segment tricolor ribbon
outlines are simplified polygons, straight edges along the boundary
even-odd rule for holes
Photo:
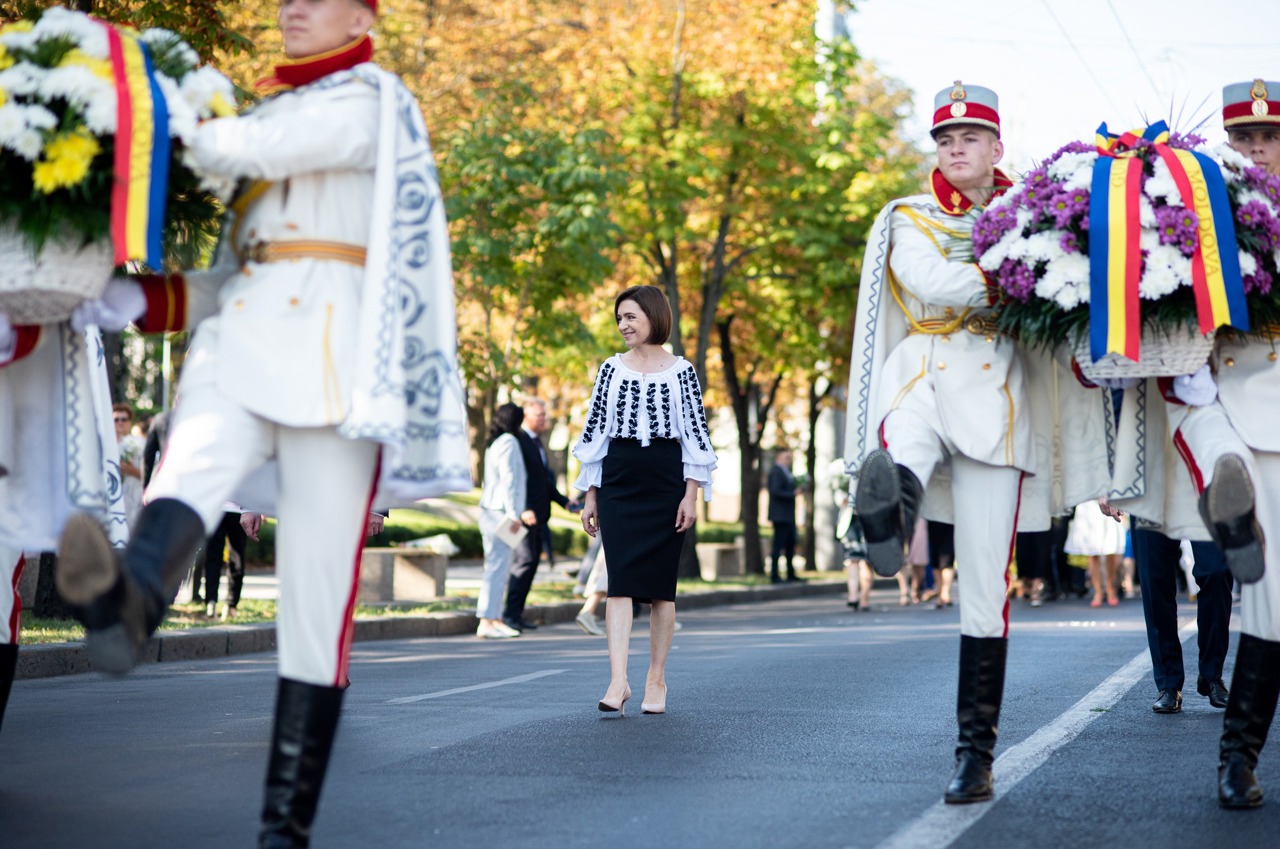
[[[167,107],[147,47],[135,35],[105,24],[117,98],[117,118],[110,230],[115,249],[115,263],[119,265],[132,260],[140,260],[153,269],[161,270],[163,263],[162,239],[171,145]]]
[[[1198,215],[1198,242],[1191,260],[1193,289],[1200,333],[1207,334],[1226,324],[1248,332],[1249,326],[1232,213],[1219,165],[1205,155],[1169,147],[1167,125],[1160,121],[1137,135],[1135,131],[1118,136],[1108,133],[1105,122],[1097,131],[1098,159],[1094,167],[1090,208],[1090,353],[1095,360],[1114,352],[1135,361],[1139,360],[1141,328],[1139,289],[1142,261],[1140,243],[1139,207],[1143,162],[1136,149],[1139,140],[1147,140],[1169,168],[1186,208]]]

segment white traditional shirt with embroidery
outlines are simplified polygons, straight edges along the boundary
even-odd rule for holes
[[[706,501],[711,499],[711,474],[718,464],[712,447],[699,384],[692,365],[682,358],[661,372],[643,373],[632,370],[623,364],[619,355],[613,355],[601,365],[592,394],[586,427],[571,453],[583,464],[574,486],[581,491],[601,486],[603,461],[613,438],[637,439],[642,446],[648,446],[652,439],[678,439],[681,443],[684,478],[698,483],[702,487]]]

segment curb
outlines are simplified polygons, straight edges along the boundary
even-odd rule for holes
[[[276,627],[273,622],[249,625],[227,625],[184,631],[158,632],[149,639],[140,664],[202,660],[271,650],[276,647]],[[361,641],[473,635],[478,621],[472,612],[452,611],[412,617],[392,616],[361,618],[354,622],[353,641]],[[682,609],[697,609],[733,604],[788,600],[844,592],[846,581],[818,579],[796,584],[771,585],[738,589],[714,589],[677,595],[676,604]],[[17,659],[16,680],[24,680],[94,672],[83,642],[21,646]],[[572,622],[583,605],[576,601],[526,607],[526,618],[536,625]]]

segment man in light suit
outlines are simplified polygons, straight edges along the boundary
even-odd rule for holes
[[[550,468],[542,435],[548,430],[549,424],[545,402],[539,399],[528,399],[524,405],[524,421],[518,437],[527,474],[525,510],[520,518],[530,530],[516,548],[508,580],[506,601],[502,619],[504,624],[517,630],[532,630],[538,626],[524,620],[524,611],[549,530],[548,524],[553,501],[567,509],[572,502],[557,489],[554,472]]]

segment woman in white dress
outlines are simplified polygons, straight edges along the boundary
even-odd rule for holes
[[[520,518],[526,499],[527,473],[516,435],[523,421],[523,409],[515,404],[508,403],[497,408],[490,426],[489,438],[484,460],[484,474],[479,521],[484,553],[484,572],[477,605],[478,628],[477,637],[490,639],[518,637],[521,632],[502,623],[503,595],[514,553],[513,537],[524,529]]]
[[[1097,499],[1078,505],[1075,509],[1065,548],[1067,553],[1086,556],[1088,560],[1088,572],[1094,595],[1089,606],[1098,608],[1103,602],[1104,594],[1107,605],[1115,606],[1119,603],[1116,586],[1121,556],[1125,549],[1125,527],[1122,521],[1106,514]]]

